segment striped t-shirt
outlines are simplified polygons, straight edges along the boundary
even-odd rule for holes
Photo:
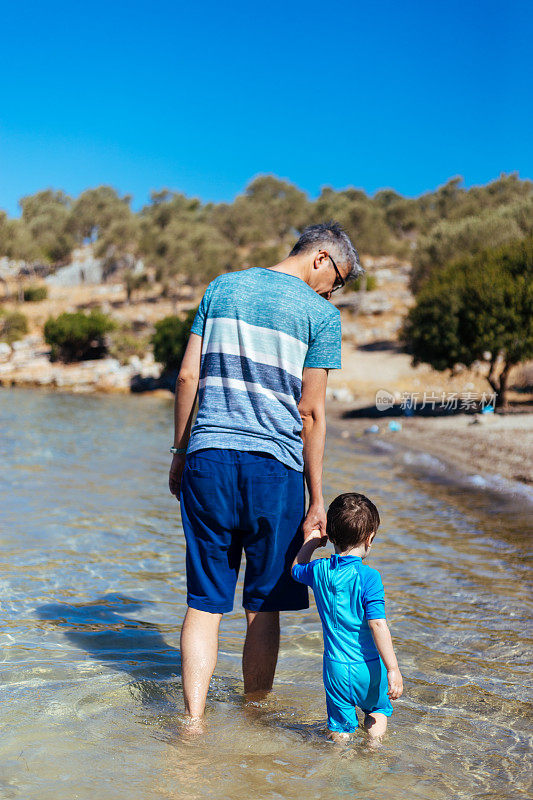
[[[301,393],[303,367],[334,369],[341,367],[341,328],[339,311],[298,277],[264,268],[251,268],[221,275],[208,285],[190,331],[203,337],[199,386],[199,408],[188,446],[188,452],[209,448],[217,448],[267,452],[283,463],[299,471],[303,470],[301,429],[302,423],[298,409]]]

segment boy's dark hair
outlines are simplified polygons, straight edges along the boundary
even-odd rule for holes
[[[377,531],[380,524],[380,518],[376,507],[365,495],[357,493],[344,493],[335,498],[330,505],[327,514],[327,534],[332,543],[342,551],[355,547],[365,541],[373,531]]]

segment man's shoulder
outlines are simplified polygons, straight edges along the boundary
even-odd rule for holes
[[[245,268],[222,273],[217,276],[210,282],[209,286],[215,286],[236,283],[244,281],[249,282],[254,282],[260,280],[261,274],[261,268],[247,267]]]
[[[208,286],[203,301],[205,316],[211,318],[235,319],[240,328],[247,324],[261,329],[265,328],[291,337],[309,348],[315,347],[316,351],[306,355],[307,361],[303,366],[311,367],[340,368],[339,346],[341,323],[339,310],[323,297],[319,295],[300,278],[284,274],[266,275],[268,268],[258,267],[220,274]]]
[[[291,286],[291,291],[284,300],[284,305],[291,310],[298,309],[308,322],[310,339],[313,340],[319,332],[332,327],[336,329],[341,327],[341,315],[339,309],[326,299],[311,288],[308,284],[301,280],[295,280]]]
[[[246,288],[239,285],[246,276],[247,270],[240,270],[227,273],[222,273],[215,277],[207,286],[204,292],[203,301],[206,305],[206,310],[210,315],[214,306],[218,310],[228,310],[237,298],[242,298]]]
[[[340,321],[341,317],[341,313],[339,309],[324,298],[319,296],[321,300],[323,300],[326,305],[321,307],[324,317],[328,322],[336,321]]]
[[[323,319],[328,319],[330,320],[337,317],[340,317],[340,313],[339,309],[324,297],[318,294],[313,290],[308,287],[313,296],[309,298],[316,310],[318,315]]]
[[[238,271],[230,272],[226,273],[222,273],[217,276],[212,280],[211,280],[206,289],[206,292],[211,292],[219,286],[238,281],[240,276],[247,270],[242,270]]]

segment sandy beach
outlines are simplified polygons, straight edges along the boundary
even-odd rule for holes
[[[378,424],[379,432],[368,434],[413,451],[427,453],[467,473],[496,476],[533,486],[533,415],[530,411],[481,415],[461,414],[445,417],[424,417],[398,418],[402,430],[392,431],[388,428],[389,418],[378,419],[348,418],[344,415],[354,411],[349,407],[335,408],[331,403],[327,411],[342,423],[344,430],[361,434],[373,424]]]

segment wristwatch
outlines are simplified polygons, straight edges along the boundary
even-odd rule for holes
[[[171,453],[174,455],[177,454],[184,454],[187,452],[187,448],[177,448],[173,446],[172,446],[169,451]]]

